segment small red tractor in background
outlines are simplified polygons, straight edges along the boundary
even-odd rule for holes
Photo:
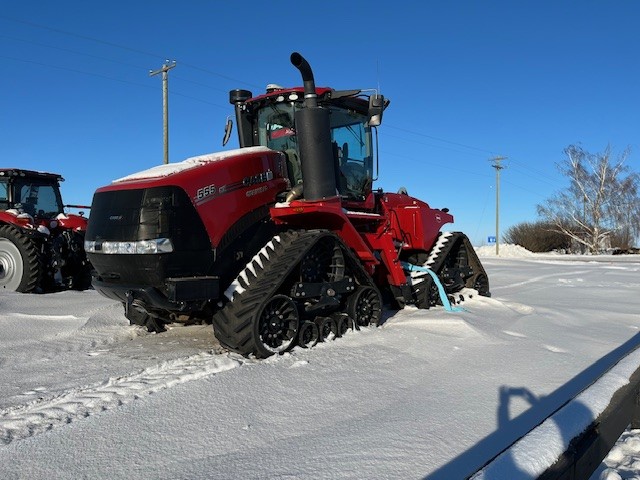
[[[58,182],[64,181],[60,175],[15,168],[0,168],[0,291],[8,291],[44,293],[67,289],[83,290],[91,287],[91,268],[84,251],[84,237],[88,220],[83,214],[65,214]],[[73,208],[90,208],[80,206],[68,205]]]
[[[311,68],[302,56],[293,52],[291,62],[301,73],[304,87],[284,88],[269,84],[266,94],[255,97],[247,90],[231,90],[230,102],[235,108],[240,149],[191,158],[179,163],[160,166],[122,178],[96,191],[84,247],[95,270],[93,287],[104,295],[122,302],[130,322],[161,332],[167,323],[183,319],[203,319],[213,324],[214,333],[222,345],[242,354],[266,357],[297,345],[308,346],[332,334],[339,336],[346,328],[380,323],[383,297],[395,308],[410,305],[426,309],[445,298],[469,287],[489,296],[489,280],[467,237],[461,233],[440,233],[441,226],[454,220],[448,209],[436,209],[404,192],[390,193],[372,189],[377,173],[377,136],[373,135],[389,102],[377,93],[316,87]]]

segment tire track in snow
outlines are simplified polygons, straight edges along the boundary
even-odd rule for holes
[[[247,362],[246,358],[233,354],[223,354],[202,353],[188,357],[164,362],[129,375],[109,379],[102,383],[70,390],[51,398],[46,398],[24,405],[0,410],[0,446],[42,433],[103,411],[109,410],[171,387],[235,368]]]
[[[588,274],[590,272],[586,270],[580,270],[582,271],[569,272],[571,273],[562,272],[539,276],[530,278],[521,282],[514,283],[506,285],[492,287],[491,291],[498,290],[508,289],[512,288],[519,287],[532,283],[536,283],[541,281],[558,277],[564,278],[571,274],[571,276]]]
[[[46,319],[53,324],[58,320],[67,320],[72,319],[83,323],[75,327],[60,328],[60,331],[53,329],[47,334],[38,338],[38,351],[42,353],[44,357],[54,359],[60,352],[79,352],[110,345],[126,340],[130,340],[147,333],[142,328],[129,326],[127,321],[115,321],[114,318],[124,317],[121,312],[122,307],[118,304],[98,308],[88,312],[87,316],[63,315],[36,315],[17,313],[7,315],[7,318],[18,320]],[[9,346],[12,350],[11,355],[18,358],[22,355],[31,356],[30,347],[35,340],[26,338],[19,341],[10,341]]]

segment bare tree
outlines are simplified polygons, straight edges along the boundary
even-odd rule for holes
[[[569,189],[558,193],[543,205],[538,205],[538,214],[554,224],[558,231],[564,233],[592,253],[596,253],[604,247],[613,239],[623,233],[628,244],[637,236],[639,227],[637,214],[640,210],[640,199],[638,195],[640,179],[637,173],[629,173],[629,168],[624,164],[630,153],[629,148],[622,152],[617,158],[613,160],[610,145],[601,153],[592,154],[575,145],[571,145],[564,150],[566,158],[558,164],[559,171],[570,180]]]

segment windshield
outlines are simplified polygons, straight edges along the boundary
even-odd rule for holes
[[[371,129],[368,125],[366,116],[346,109],[330,106],[330,123],[334,157],[334,161],[339,170],[336,176],[338,190],[341,195],[354,199],[363,200],[371,191],[373,175],[373,154]],[[294,118],[295,111],[302,106],[295,102],[282,102],[265,105],[258,113],[257,129],[259,144],[285,153],[290,181],[294,185],[302,181]]]
[[[14,185],[14,204],[21,204],[24,211],[34,217],[47,218],[52,218],[63,212],[63,206],[57,185],[53,185],[40,180],[35,180],[18,179]]]

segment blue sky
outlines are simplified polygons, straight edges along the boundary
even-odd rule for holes
[[[178,63],[170,73],[170,161],[220,150],[225,118],[232,113],[227,91],[243,87],[259,94],[269,82],[291,87],[300,84],[299,73],[288,63],[291,51],[300,51],[313,66],[317,85],[339,89],[379,87],[391,101],[380,129],[380,187],[392,192],[404,185],[410,193],[436,207],[449,207],[457,221],[450,229],[465,231],[476,245],[495,232],[495,172],[489,159],[497,155],[508,156],[501,177],[501,231],[518,222],[536,220],[536,206],[568,184],[555,169],[568,145],[578,143],[591,152],[601,152],[609,143],[617,154],[630,145],[629,167],[639,172],[640,59],[640,2],[553,1],[363,2],[315,2],[129,1],[113,0],[109,2],[0,0],[0,155],[2,165],[60,172],[66,179],[62,189],[67,203],[90,204],[94,190],[114,179],[162,163],[162,103],[160,78],[147,75],[169,59]],[[224,149],[237,147],[235,139]]]

